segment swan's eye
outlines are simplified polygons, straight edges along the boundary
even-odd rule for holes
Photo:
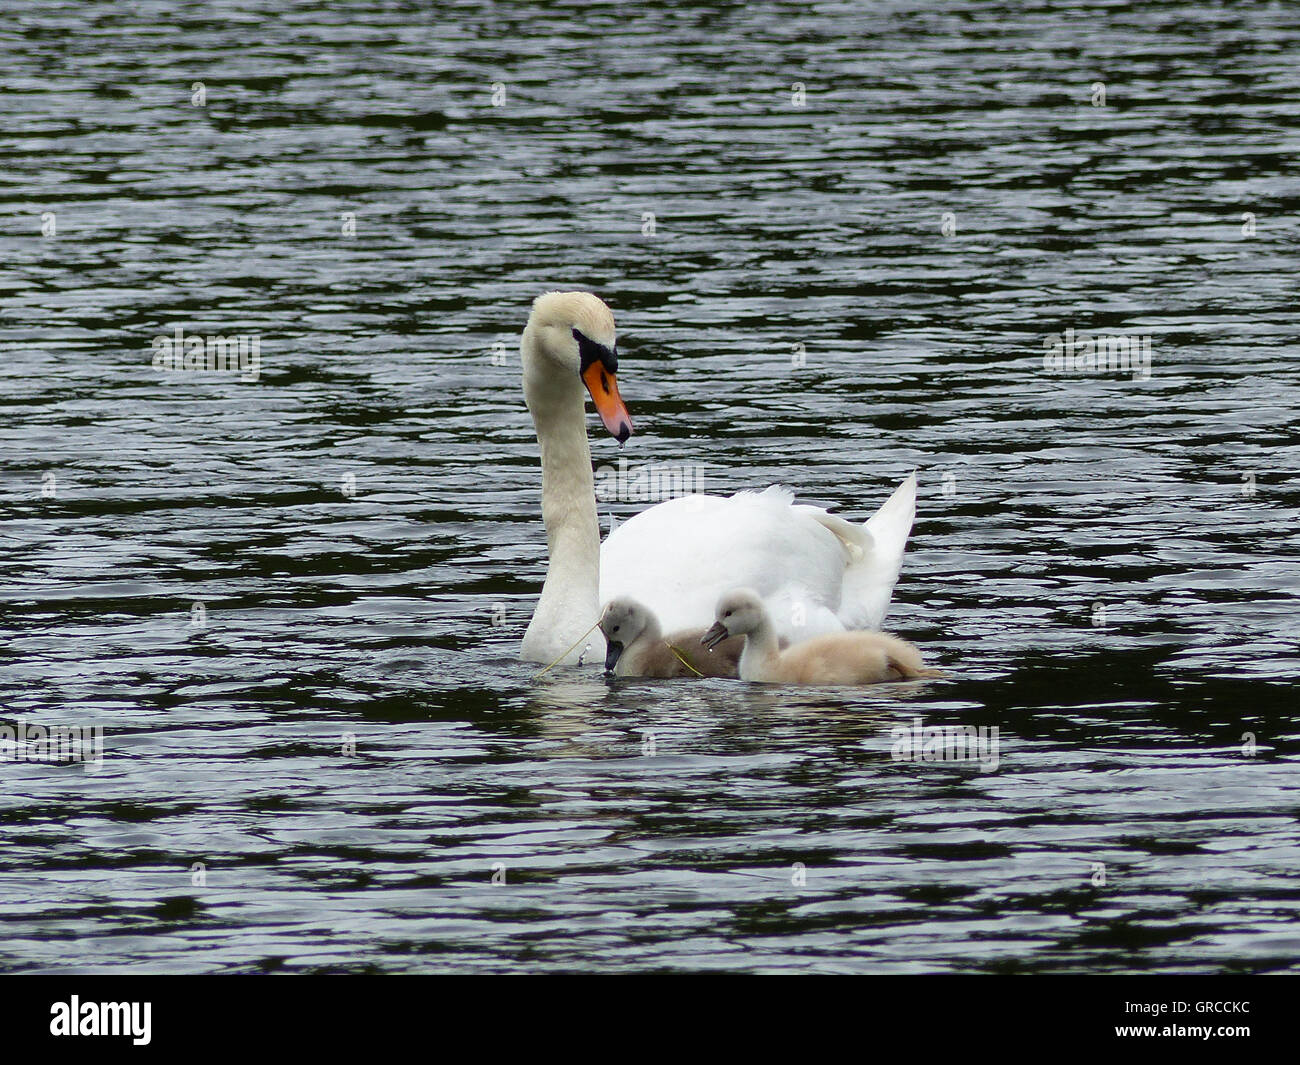
[[[611,632],[616,633],[619,631],[619,626],[614,626],[611,631]]]
[[[575,327],[571,331],[578,344],[580,355],[580,371],[585,375],[586,370],[594,363],[599,362],[608,374],[613,375],[617,373],[618,365],[615,349],[591,340]]]
[[[733,612],[729,610],[730,611],[728,611],[724,613],[724,617],[731,617]]]

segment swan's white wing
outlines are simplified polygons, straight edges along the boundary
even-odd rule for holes
[[[686,496],[655,505],[620,525],[602,546],[600,602],[622,595],[630,596],[654,610],[664,631],[709,626],[719,596],[737,587],[750,587],[766,599],[777,631],[795,640],[842,628],[836,617],[847,559],[843,543],[804,508],[791,507],[789,490],[773,488],[761,493],[741,493],[734,497]]]
[[[653,609],[665,631],[709,626],[719,596],[737,587],[750,587],[762,596],[779,635],[794,642],[846,628],[879,628],[889,603],[915,513],[916,479],[913,473],[865,525],[856,525],[810,505],[795,506],[790,490],[774,486],[761,493],[741,493],[733,497],[687,496],[656,505],[618,526],[601,547],[600,603],[621,595],[631,596]]]
[[[807,511],[844,542],[849,558],[843,577],[840,600],[837,616],[844,628],[878,630],[882,626],[900,570],[904,552],[915,514],[917,480],[914,472],[900,484],[890,497],[864,525],[858,526],[818,508],[802,506],[794,509]]]
[[[882,626],[899,574],[906,545],[915,517],[917,480],[914,472],[897,487],[890,497],[862,527],[867,535],[868,548],[861,559],[846,570],[839,616],[846,628],[879,630]]]

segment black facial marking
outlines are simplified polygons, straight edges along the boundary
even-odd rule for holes
[[[581,372],[585,372],[589,366],[596,362],[600,362],[609,373],[613,374],[617,372],[617,357],[614,349],[590,340],[578,328],[573,328],[572,333],[578,343],[581,361]]]

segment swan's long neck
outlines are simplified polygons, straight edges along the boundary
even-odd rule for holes
[[[738,665],[738,675],[745,680],[765,680],[767,670],[779,659],[780,653],[779,642],[769,618],[764,617],[759,626],[747,634]]]
[[[524,389],[540,445],[543,477],[542,508],[550,557],[543,589],[520,650],[524,659],[551,663],[597,621],[599,604],[599,532],[590,450],[587,438],[582,387],[575,374],[573,381],[526,377]],[[591,643],[588,659],[604,655],[604,640],[598,628],[562,660],[567,664],[576,663],[585,645]]]

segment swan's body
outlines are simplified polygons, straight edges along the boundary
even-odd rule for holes
[[[701,641],[709,647],[740,634],[746,641],[739,661],[739,675],[742,680],[767,683],[822,685],[863,685],[905,679],[944,676],[941,672],[925,668],[920,652],[912,645],[887,633],[860,631],[829,634],[780,650],[774,627],[760,597],[753,590],[740,589],[723,596],[716,606],[714,625]]]
[[[731,497],[687,496],[660,503],[621,523],[601,548],[599,599],[603,603],[624,595],[640,601],[656,615],[665,631],[706,626],[720,595],[735,587],[751,587],[761,594],[780,636],[795,644],[814,636],[849,629],[875,629],[881,625],[896,581],[915,512],[915,475],[907,478],[865,526],[855,525],[814,506],[794,504],[791,491],[776,486],[761,492],[743,492]]]
[[[627,595],[646,605],[667,632],[707,626],[719,596],[738,585],[757,589],[771,613],[777,635],[795,644],[817,634],[879,626],[888,606],[914,516],[916,481],[909,476],[866,525],[856,525],[816,507],[794,504],[792,492],[779,488],[729,497],[686,496],[655,505],[622,524],[600,546],[590,449],[584,424],[584,383],[607,429],[623,443],[631,433],[631,423],[617,391],[614,321],[606,304],[587,292],[554,292],[537,298],[521,341],[524,392],[540,443],[543,475],[542,506],[550,558],[542,594],[522,643],[521,658],[534,661],[571,664],[605,655],[605,640],[595,626],[601,603]]]
[[[744,643],[743,638],[724,639],[708,651],[701,646],[705,631],[702,627],[673,633],[665,637],[655,616],[641,604],[627,597],[608,602],[601,616],[600,628],[606,640],[606,670],[620,677],[644,677],[667,678],[705,676],[734,678],[738,676],[738,662]]]

